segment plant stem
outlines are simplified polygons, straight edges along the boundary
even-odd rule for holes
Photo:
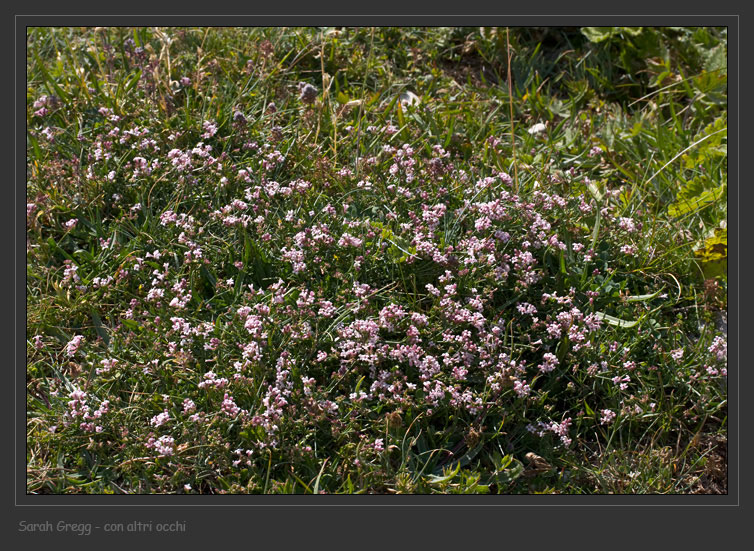
[[[511,64],[511,53],[509,39],[509,28],[506,27],[507,60],[507,75],[509,94],[510,117],[512,150],[513,158],[514,172],[515,192],[518,196],[519,188],[517,174],[516,151],[513,114],[512,87]]]

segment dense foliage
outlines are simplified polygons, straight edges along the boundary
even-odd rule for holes
[[[551,28],[504,29],[478,28],[212,28],[31,28],[28,33],[27,335],[28,491],[35,493],[332,493],[727,492],[726,435],[727,86],[725,29]]]

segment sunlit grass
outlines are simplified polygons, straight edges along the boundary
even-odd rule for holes
[[[27,393],[28,492],[47,493],[707,493],[727,491],[727,345],[720,324],[727,310],[727,107],[725,29],[509,29],[471,28],[116,28],[96,29],[30,28],[27,37]]]

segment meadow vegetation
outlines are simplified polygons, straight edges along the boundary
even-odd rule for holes
[[[27,492],[32,493],[401,493],[727,493],[727,33],[725,28],[458,28],[29,28],[27,36]]]

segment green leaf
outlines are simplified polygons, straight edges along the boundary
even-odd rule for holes
[[[459,462],[455,462],[455,467],[449,467],[444,470],[444,476],[434,475],[429,475],[425,480],[430,484],[440,484],[451,481],[457,475],[460,470],[461,466]]]
[[[313,490],[313,494],[319,494],[319,484],[327,462],[328,462],[329,458],[326,458],[323,463],[315,482]]]
[[[81,257],[82,260],[86,262],[90,262],[90,263],[94,261],[94,258],[90,252],[86,250],[82,249],[77,249],[72,253],[75,255],[79,257]]]
[[[349,97],[343,92],[341,91],[336,94],[336,100],[341,104],[345,104],[349,102],[350,101]]]
[[[595,413],[585,401],[584,403],[584,407],[586,414],[590,416],[594,416]]]
[[[612,37],[616,33],[617,29],[616,27],[582,27],[581,32],[590,42],[599,43],[604,41]]]
[[[38,160],[42,160],[42,153],[38,141],[35,136],[27,135],[27,139],[31,145],[31,149],[34,154],[34,158]]]
[[[75,259],[66,251],[60,247],[59,247],[53,237],[49,237],[47,242],[50,247],[52,252],[59,254],[63,256],[67,259],[75,262]]]
[[[595,183],[590,180],[587,184],[587,188],[592,195],[598,203],[602,203],[603,195],[595,184]]]
[[[597,319],[604,321],[610,325],[616,326],[624,328],[629,328],[634,326],[638,324],[638,320],[630,321],[623,320],[610,315],[606,314],[602,312],[596,312]]]
[[[129,319],[123,319],[121,323],[130,329],[136,331],[140,331],[142,330],[142,326],[137,322],[133,320]]]
[[[449,468],[456,467],[456,471],[461,467],[465,466],[470,463],[473,458],[480,452],[485,442],[481,441],[474,448],[470,450],[458,459],[452,462]]]
[[[708,159],[727,155],[727,147],[723,148],[723,141],[727,139],[727,115],[723,114],[694,136],[693,142],[700,145],[682,156],[686,167],[690,169],[695,167]]]
[[[506,455],[496,462],[495,470],[492,476],[498,487],[498,491],[502,488],[506,487],[511,484],[514,480],[520,477],[524,470],[523,464],[511,455]]]
[[[668,206],[668,214],[673,217],[677,218],[689,213],[703,208],[720,200],[725,194],[725,190],[726,184],[722,184],[716,188],[704,191],[698,196],[676,202]]]
[[[707,71],[727,71],[727,58],[725,44],[720,44],[708,51],[704,65],[704,69]]]
[[[108,332],[106,331],[96,310],[92,309],[91,314],[95,330],[97,333],[103,340],[106,346],[109,347],[109,343],[110,341]]]
[[[359,392],[362,384],[365,379],[366,376],[362,376],[359,380],[355,388],[354,393],[358,395]]]
[[[124,92],[127,94],[134,88],[141,78],[142,72],[141,70],[136,70],[133,75],[129,78],[124,87]]]
[[[643,27],[619,27],[621,34],[625,33],[627,35],[635,37],[639,36],[644,31]]]
[[[51,94],[54,91],[63,102],[66,103],[70,100],[70,95],[63,90],[51,77],[37,54],[35,53],[36,64],[42,74],[43,80]]]
[[[405,124],[405,118],[403,113],[402,104],[399,102],[396,103],[397,113],[397,117],[399,125],[401,128],[406,125]]]
[[[217,279],[214,274],[209,271],[206,266],[202,265],[200,269],[200,273],[210,289],[214,289],[216,287]]]
[[[662,288],[655,292],[651,294],[637,295],[632,295],[625,298],[626,302],[639,302],[643,301],[650,300],[658,296],[663,289]]]
[[[703,246],[695,250],[695,258],[700,262],[705,278],[711,279],[716,278],[727,278],[727,229],[723,228],[715,228],[711,236],[705,240]]]

